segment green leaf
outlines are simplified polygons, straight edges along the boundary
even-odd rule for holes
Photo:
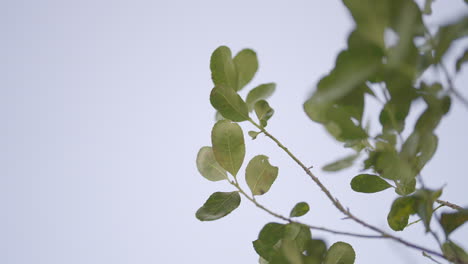
[[[354,177],[351,182],[351,187],[354,191],[358,192],[367,193],[373,193],[382,191],[391,187],[392,186],[383,179],[376,175],[366,174],[361,174]]]
[[[417,198],[410,196],[405,197],[400,197],[395,200],[392,205],[389,213],[387,217],[387,221],[389,225],[392,229],[396,231],[400,231],[404,229],[408,224],[408,220],[410,215],[416,213],[416,208]]]
[[[441,249],[445,257],[451,261],[457,263],[464,264],[468,264],[468,255],[463,248],[462,248],[456,244],[452,241],[448,241],[443,244]]]
[[[291,211],[290,213],[290,217],[299,217],[304,215],[310,210],[309,205],[305,202],[298,202]]]
[[[290,223],[285,226],[284,236],[283,239],[288,239],[296,242],[297,247],[301,252],[304,251],[307,243],[311,238],[311,233],[309,228],[303,225],[295,223]]]
[[[243,133],[241,127],[237,123],[233,123],[228,120],[221,120],[216,123],[213,128],[211,136],[212,142],[212,147],[214,155],[216,160],[223,168],[229,172],[235,177],[237,174],[243,162],[245,155],[245,149],[244,138]]]
[[[327,249],[326,243],[322,240],[318,239],[312,239],[306,242],[305,251],[307,257],[305,259],[305,263],[308,264],[321,264],[326,255]]]
[[[212,53],[210,62],[210,66],[213,83],[217,86],[224,86],[230,88],[235,91],[238,90],[238,74],[236,70],[236,67],[232,59],[231,51],[228,47],[224,46],[220,46]]]
[[[322,170],[331,172],[335,172],[343,169],[348,168],[352,166],[354,161],[360,155],[356,154],[352,154],[354,155],[350,155],[331,163],[326,165],[322,168]]]
[[[246,104],[238,94],[233,90],[227,87],[219,86],[213,88],[210,95],[210,101],[213,107],[220,112],[222,116],[233,121],[239,122],[244,121],[249,119],[249,116]]]
[[[261,257],[267,261],[269,261],[278,253],[278,249],[274,246],[280,242],[284,235],[285,229],[285,225],[277,223],[272,222],[265,225],[260,232],[257,240],[253,241],[253,246],[255,250]]]
[[[239,206],[241,199],[239,194],[236,190],[235,192],[216,192],[211,195],[205,203],[196,213],[196,217],[201,221],[211,221],[219,219],[229,214]]]
[[[456,40],[460,38],[464,37],[468,35],[468,16],[465,15],[455,22],[444,26],[440,27],[437,33],[434,38],[436,43],[435,50],[435,63],[439,62],[454,42]]]
[[[425,4],[424,6],[423,13],[426,15],[428,15],[432,14],[432,9],[431,7],[434,0],[425,0]]]
[[[281,245],[281,252],[287,263],[294,264],[303,264],[302,258],[302,254],[297,245],[295,241],[287,239],[283,239]]]
[[[277,177],[278,173],[278,167],[272,166],[269,162],[267,156],[261,155],[253,157],[247,166],[246,171],[246,181],[253,195],[261,195],[267,192]]]
[[[269,264],[269,262],[260,256],[259,259],[259,264]]]
[[[225,170],[219,165],[215,158],[211,147],[205,146],[200,149],[198,153],[196,162],[198,170],[202,176],[211,181],[218,181],[222,180],[227,179],[227,174]]]
[[[218,121],[223,120],[225,119],[218,110],[217,112],[216,110],[215,117],[215,122]]]
[[[416,212],[418,215],[422,220],[425,226],[427,233],[430,229],[430,222],[432,217],[433,211],[433,205],[435,201],[439,198],[442,193],[442,189],[433,191],[426,189],[419,189],[413,196],[417,199],[416,206]]]
[[[262,84],[252,89],[248,94],[246,99],[246,103],[249,110],[250,111],[254,110],[254,106],[257,101],[266,99],[270,97],[274,92],[276,88],[276,84],[274,83],[265,83],[267,84]]]
[[[456,70],[457,72],[461,70],[462,64],[466,63],[468,60],[468,49],[466,49],[463,54],[463,55],[458,58],[456,62]]]
[[[253,79],[258,69],[258,62],[256,53],[250,49],[243,49],[235,56],[233,60],[237,70],[238,74],[238,87],[236,87],[236,90],[240,90]]]
[[[261,131],[257,132],[258,131],[248,131],[249,136],[253,139],[251,140],[255,140],[260,133],[262,133]]]
[[[353,264],[355,260],[355,254],[354,250],[350,244],[343,242],[335,242],[329,249],[327,253],[324,261],[323,264]]]
[[[441,217],[441,224],[447,236],[456,229],[468,221],[468,211],[466,208],[465,210],[453,213],[443,213]]]
[[[267,125],[267,121],[271,118],[274,113],[274,111],[265,100],[260,100],[255,103],[255,110],[258,120],[259,120],[262,127],[266,127]]]

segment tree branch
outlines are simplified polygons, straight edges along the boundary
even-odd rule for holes
[[[451,208],[455,210],[462,211],[464,210],[464,208],[458,205],[451,203],[447,201],[439,200],[439,199],[435,201],[440,204]]]
[[[374,232],[379,233],[382,237],[387,238],[394,240],[411,248],[426,252],[433,255],[446,259],[446,257],[442,254],[433,250],[429,249],[423,247],[404,240],[401,238],[392,235],[374,226],[367,223],[354,215],[340,203],[338,199],[334,197],[330,192],[323,184],[310,170],[307,166],[306,166],[293,154],[277,139],[275,137],[265,130],[265,128],[259,125],[251,119],[249,119],[250,122],[264,133],[268,137],[272,140],[296,162],[314,182],[315,182],[337,209],[349,218],[367,228],[374,231]]]

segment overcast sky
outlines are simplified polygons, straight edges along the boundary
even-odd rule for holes
[[[270,103],[276,111],[269,124],[269,130],[303,161],[315,167],[314,171],[341,201],[357,215],[387,230],[386,215],[396,194],[391,190],[371,195],[355,193],[349,187],[350,178],[358,173],[358,168],[335,174],[320,172],[320,166],[349,153],[328,136],[322,127],[311,122],[302,111],[302,106],[319,78],[330,70],[353,25],[341,1],[202,0],[196,1],[168,1],[154,0],[112,1],[108,0],[53,1],[3,0],[0,4],[0,264],[199,263],[212,264],[256,263],[258,258],[251,244],[264,224],[276,220],[243,200],[240,207],[226,218],[212,222],[199,222],[193,214],[214,191],[231,191],[232,187],[222,182],[208,182],[196,171],[195,158],[200,147],[209,145],[214,113],[208,99],[212,86],[209,69],[209,56],[218,45],[227,45],[235,52],[247,47],[257,50],[261,68],[248,88],[267,82],[277,82],[278,88]],[[255,142],[246,137],[247,151],[246,161],[258,154],[269,155],[271,164],[279,166],[279,176],[269,193],[257,200],[280,213],[287,214],[296,202],[307,201],[312,209],[303,220],[311,224],[364,233],[368,231],[342,217],[307,176],[267,138],[260,136]],[[466,206],[468,130],[467,110],[455,101],[449,116],[437,131],[440,141],[438,153],[423,172],[426,183],[431,188],[445,187],[442,198]],[[312,231],[313,237],[325,239],[329,245],[340,240],[352,243],[357,255],[356,263],[430,263],[418,252],[389,241],[356,239]],[[431,23],[449,20],[468,11],[462,0],[437,0],[434,7],[436,18]],[[431,248],[438,248],[430,236],[424,236],[423,227],[415,225],[398,235]],[[468,248],[468,229],[465,225],[453,235],[454,239]],[[468,71],[466,66],[455,84],[467,95]],[[245,131],[253,128],[244,124]]]

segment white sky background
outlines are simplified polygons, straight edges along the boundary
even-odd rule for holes
[[[245,47],[256,49],[261,66],[249,88],[261,83],[275,81],[279,87],[270,102],[275,112],[268,129],[305,162],[316,167],[315,171],[336,196],[358,216],[387,230],[386,215],[396,194],[391,190],[369,195],[354,193],[349,186],[350,179],[358,173],[358,168],[335,174],[320,172],[320,166],[349,153],[330,138],[321,127],[311,122],[302,111],[302,106],[319,78],[332,68],[337,52],[343,48],[352,23],[341,1],[277,1],[255,0],[221,1],[217,0],[183,1],[15,1],[0,1],[0,264],[191,263],[256,263],[258,258],[251,244],[264,224],[276,220],[243,200],[240,207],[227,217],[213,222],[199,222],[193,215],[213,191],[232,191],[228,183],[210,183],[197,173],[195,158],[200,146],[209,145],[214,111],[207,100],[212,86],[209,69],[209,56],[218,45],[228,45],[234,53]],[[308,201],[312,210],[303,220],[311,224],[364,233],[368,231],[342,217],[307,176],[278,148],[263,136],[252,142],[246,135],[247,155],[244,164],[256,154],[267,154],[272,165],[280,165],[279,176],[269,193],[257,200],[280,213],[287,214],[296,202]],[[437,132],[441,138],[438,152],[422,174],[430,188],[438,188],[446,184],[442,198],[467,206],[466,151],[468,147],[467,109],[455,102],[448,117]],[[351,243],[357,252],[357,263],[431,263],[419,253],[389,241],[357,239],[313,231],[313,237],[326,239],[329,245],[339,240]],[[436,21],[444,21],[468,10],[461,0],[439,0],[435,2]],[[422,227],[418,224],[397,235],[432,248],[438,248],[430,236],[424,236]],[[454,240],[468,248],[468,228],[464,226],[453,235]],[[467,94],[467,66],[455,84]],[[253,127],[244,124],[245,133]]]

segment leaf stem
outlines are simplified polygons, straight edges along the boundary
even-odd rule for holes
[[[333,204],[337,209],[349,218],[367,228],[374,231],[374,232],[379,233],[381,238],[388,238],[394,240],[411,248],[426,252],[433,255],[446,259],[446,257],[442,254],[433,250],[425,248],[421,246],[414,244],[403,239],[392,235],[372,225],[367,223],[359,218],[353,215],[349,210],[345,208],[337,198],[333,196],[327,188],[323,184],[319,179],[319,178],[312,173],[309,168],[305,165],[293,154],[277,139],[262,127],[249,118],[248,121],[263,132],[264,134],[272,140],[296,162],[305,172],[318,186],[321,190]]]

